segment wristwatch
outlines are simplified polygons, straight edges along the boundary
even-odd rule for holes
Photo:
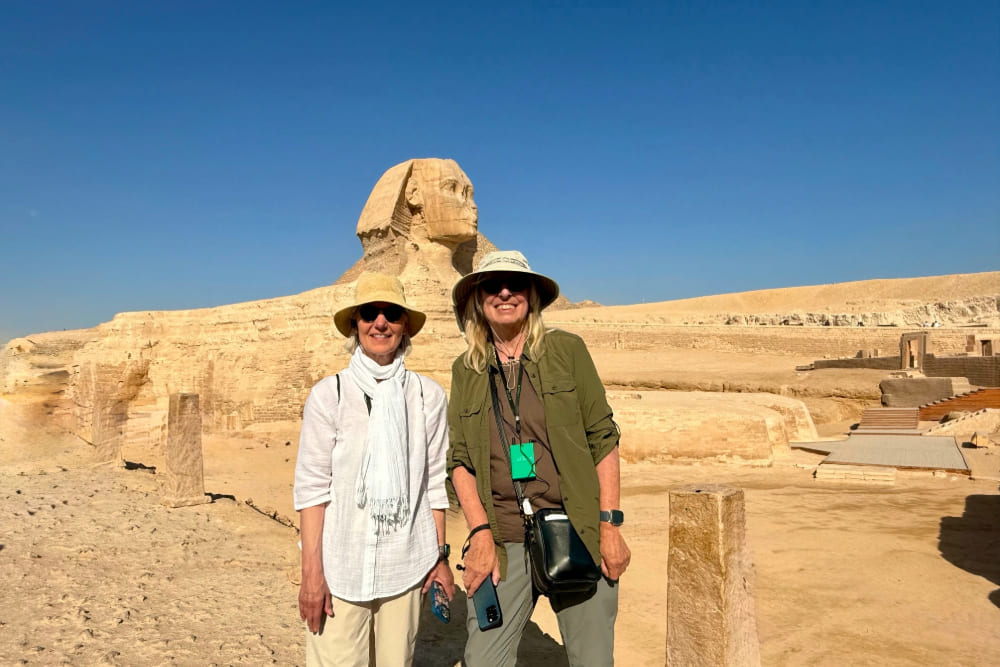
[[[617,509],[607,511],[601,510],[599,517],[600,521],[609,523],[614,526],[619,526],[623,524],[624,520],[624,515],[622,511]]]
[[[449,560],[451,549],[450,544],[446,543],[439,546],[439,561]]]

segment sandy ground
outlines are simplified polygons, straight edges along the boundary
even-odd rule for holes
[[[303,635],[296,612],[297,533],[247,504],[293,519],[289,496],[296,445],[258,439],[205,441],[206,489],[213,503],[171,510],[158,504],[156,459],[126,451],[129,470],[114,470],[89,464],[90,449],[78,441],[38,439],[0,444],[0,664],[282,664],[303,664]],[[995,450],[968,451],[975,473],[995,480],[900,473],[894,486],[823,483],[811,477],[819,457],[800,451],[766,469],[708,464],[685,466],[625,464],[622,505],[634,561],[623,581],[616,644],[619,665],[664,665],[668,489],[687,483],[727,483],[745,489],[748,535],[756,569],[756,600],[762,657],[764,665],[1000,665],[1000,533],[999,456]],[[459,594],[447,627],[425,612],[418,643],[417,665],[455,665],[464,644],[464,597]],[[522,644],[519,665],[565,665],[552,612],[540,604]],[[450,542],[459,545],[465,530],[457,514],[449,517]]]

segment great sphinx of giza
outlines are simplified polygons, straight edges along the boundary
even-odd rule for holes
[[[405,273],[408,266],[422,266],[446,274],[448,279],[457,278],[471,271],[473,258],[485,240],[478,233],[478,210],[473,199],[473,184],[453,159],[414,159],[392,167],[376,183],[360,216],[356,232],[364,250],[363,258],[354,269],[363,268],[400,275]],[[447,267],[453,268],[456,273],[448,276]]]
[[[334,284],[290,296],[195,310],[121,313],[92,329],[38,334],[10,341],[0,357],[0,432],[50,426],[92,443],[109,438],[156,447],[163,442],[169,394],[179,392],[198,393],[206,433],[236,434],[257,433],[273,428],[295,428],[308,389],[322,377],[347,364],[343,341],[332,325],[332,312],[352,291],[357,276],[366,268],[398,275],[414,305],[429,315],[423,338],[434,345],[416,345],[408,365],[446,381],[449,362],[463,347],[450,310],[449,290],[482,254],[496,248],[478,232],[478,215],[471,181],[453,159],[410,159],[389,169],[375,184],[355,228],[364,253]]]

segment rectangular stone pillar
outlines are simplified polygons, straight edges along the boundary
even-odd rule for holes
[[[741,489],[720,485],[695,485],[672,490],[669,495],[669,526],[666,665],[672,667],[685,666],[728,667],[761,665],[754,598],[752,562],[745,534],[744,494]]]
[[[92,440],[95,447],[95,462],[100,463],[108,463],[115,467],[124,467],[124,461],[122,451],[125,425],[127,417],[127,405],[124,401],[99,397],[95,397],[94,410],[92,420]]]
[[[166,474],[161,488],[163,504],[172,507],[188,506],[210,502],[210,497],[205,494],[204,487],[201,417],[198,394],[178,393],[169,395],[166,458]]]

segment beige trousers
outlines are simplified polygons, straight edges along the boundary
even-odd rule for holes
[[[320,632],[316,634],[306,631],[306,664],[310,667],[369,667],[374,664],[380,667],[404,667],[412,664],[420,612],[422,583],[414,588],[394,597],[359,603],[332,598],[334,617],[326,617]]]

